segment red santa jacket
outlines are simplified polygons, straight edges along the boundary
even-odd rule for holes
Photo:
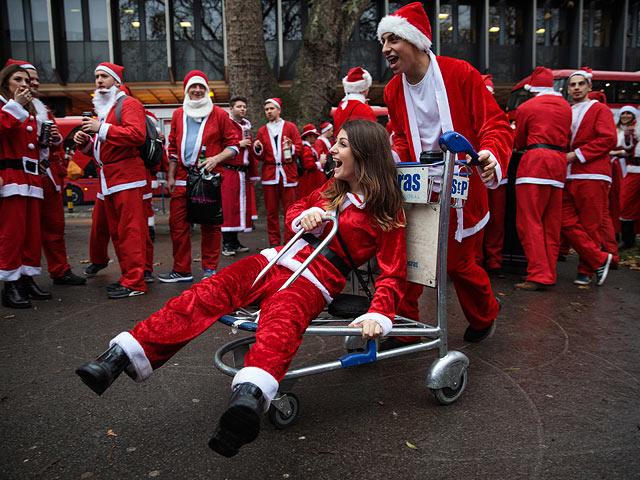
[[[536,144],[545,144],[560,147],[563,151],[540,148],[536,148],[526,151],[522,157],[518,166],[516,184],[529,183],[547,185],[563,188],[566,175],[567,164],[565,151],[570,139],[572,112],[568,103],[561,95],[545,94],[540,94],[520,105],[516,111],[516,123],[515,144],[516,150],[523,150],[527,147]]]
[[[209,115],[202,120],[194,147],[190,158],[185,158],[185,154],[187,122],[187,117],[182,106],[175,110],[172,117],[169,139],[168,153],[170,161],[177,161],[178,167],[176,174],[176,186],[185,186],[189,168],[196,163],[202,147],[205,146],[207,157],[215,156],[226,148],[231,148],[237,155],[239,145],[236,131],[229,117],[228,113],[219,107],[214,105]],[[214,171],[219,173],[223,171],[222,166],[218,165]],[[230,161],[241,162],[235,158]]]
[[[308,141],[303,141],[303,151],[301,157],[301,163],[304,173],[299,177],[298,193],[299,199],[309,194],[316,189],[320,187],[325,183],[327,179],[320,162],[317,153],[312,145]]]
[[[50,166],[46,169],[46,176],[53,184],[58,192],[60,192],[67,172],[67,167],[62,145],[63,140],[61,136],[51,146],[44,148],[39,147],[39,152],[41,161],[47,159]],[[37,112],[36,118],[38,126],[38,135],[40,135],[43,122],[49,120],[55,123],[55,119],[51,110],[38,99],[34,99],[33,102],[36,108]],[[47,181],[45,178],[43,181]]]
[[[396,308],[404,294],[407,270],[405,231],[404,227],[395,228],[388,232],[384,232],[373,222],[362,201],[356,195],[348,194],[342,207],[339,218],[339,227],[341,235],[356,265],[361,265],[375,255],[382,273],[377,279],[374,297],[367,314],[363,316],[379,322],[385,334],[390,330],[395,314]],[[328,304],[344,287],[347,279],[321,254],[302,274],[320,290]],[[326,199],[321,197],[321,193],[332,184],[332,180],[306,197],[298,201],[287,210],[285,224],[287,229],[300,230],[299,220],[311,210],[325,212]],[[278,263],[294,271],[314,250],[306,241],[300,239],[280,259]],[[348,261],[336,236],[329,244],[329,248],[348,265]],[[325,238],[331,228],[331,224],[323,224],[313,234],[320,239]],[[268,249],[260,252],[271,260],[282,247]]]
[[[246,173],[248,178],[251,180],[259,180],[258,163],[252,148],[250,145],[249,147],[239,148],[239,154],[227,163],[231,165],[246,165],[247,167]],[[251,132],[251,123],[246,119],[242,119],[242,123],[238,122],[229,114],[238,142],[244,139],[249,139],[252,146],[253,140]]]
[[[492,153],[498,162],[495,178],[492,187],[499,185],[507,171],[508,162],[513,148],[513,132],[504,113],[486,87],[479,72],[465,61],[446,57],[431,56],[432,61],[429,68],[433,68],[435,58],[444,83],[446,101],[441,105],[446,112],[440,111],[441,122],[444,115],[450,115],[453,129],[468,139],[476,151],[486,150]],[[414,135],[419,145],[418,131],[413,131],[409,121],[403,83],[403,75],[395,75],[385,88],[384,99],[389,111],[389,116],[394,130],[393,139],[393,148],[402,162],[417,162],[420,152],[414,152]],[[488,222],[489,216],[487,194],[486,189],[479,175],[471,175],[467,202],[463,209],[456,209],[457,221],[456,239],[459,241],[480,231]]]
[[[333,116],[334,122],[334,132],[338,133],[345,122],[353,120],[366,120],[377,121],[377,118],[374,113],[372,108],[367,104],[364,96],[360,94],[348,94],[346,97],[347,101],[342,101],[335,111]]]
[[[257,136],[262,145],[262,149],[258,150],[253,149],[257,159],[263,162],[261,176],[263,185],[274,185],[279,184],[281,177],[284,187],[295,187],[298,183],[298,175],[295,159],[301,155],[302,149],[301,137],[295,124],[282,120],[283,124],[281,134],[279,135],[277,147],[274,139],[271,135],[267,125],[265,125],[259,129]],[[282,154],[283,150],[283,137],[288,137],[292,142],[292,160],[285,164]]]
[[[4,183],[0,190],[0,197],[7,197],[17,195],[43,199],[42,179],[39,170],[37,123],[35,116],[30,114],[25,108],[13,99],[7,100],[0,96],[0,143],[0,174]]]
[[[146,124],[144,107],[140,102],[132,97],[127,96],[122,104],[121,117],[122,122],[118,122],[115,112],[115,105],[111,109],[104,120],[98,132],[92,139],[88,146],[83,149],[84,154],[91,151],[98,165],[102,167],[100,171],[101,185],[101,192],[103,196],[129,189],[140,188],[146,186],[147,170],[139,153],[138,147],[144,143],[146,136]],[[116,99],[125,94],[124,92],[119,92]]]
[[[331,149],[332,145],[331,141],[327,137],[319,136],[314,144],[314,149],[319,156],[323,154],[329,156],[329,150]],[[334,133],[338,131],[334,129]]]
[[[572,106],[574,116],[572,124],[572,134],[570,148],[579,159],[568,166],[567,180],[576,179],[602,180],[611,182],[611,166],[609,152],[617,145],[617,132],[612,112],[607,106],[595,100],[589,100],[585,110],[580,110],[578,103]]]

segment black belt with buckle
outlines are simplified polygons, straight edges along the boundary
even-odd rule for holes
[[[0,160],[0,170],[12,169],[15,170],[24,170],[24,166],[23,161],[22,159],[2,159],[4,160]]]
[[[564,153],[566,148],[558,146],[549,144],[541,143],[536,143],[527,146],[524,151],[526,152],[527,151],[535,149],[545,149],[563,152]]]
[[[326,246],[320,254],[320,255],[324,256],[344,277],[347,277],[351,271],[351,268],[334,252]],[[310,233],[304,233],[301,238],[303,239],[317,250],[322,241]]]
[[[420,153],[419,162],[422,164],[432,164],[437,163],[443,161],[444,157],[444,152],[437,150],[432,151],[424,151]]]
[[[222,164],[223,168],[240,172],[246,172],[248,168],[248,166],[243,164],[244,165],[234,165]]]

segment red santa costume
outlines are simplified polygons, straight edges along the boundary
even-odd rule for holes
[[[411,43],[429,55],[430,65],[423,79],[416,85],[410,85],[404,74],[394,76],[385,88],[384,98],[394,130],[393,148],[401,162],[417,162],[422,151],[439,150],[437,141],[442,132],[454,130],[466,137],[477,151],[489,153],[492,159],[496,160],[495,177],[489,187],[494,188],[500,184],[512,151],[513,133],[504,114],[485,86],[480,73],[466,62],[448,57],[437,57],[429,50],[431,43],[431,30],[427,16],[420,4],[416,2],[401,8],[395,14],[384,17],[378,26],[378,38],[382,43],[382,34],[391,33]],[[488,275],[474,260],[481,238],[478,234],[486,225],[489,219],[486,189],[479,175],[470,176],[469,194],[464,208],[452,210],[449,234],[447,269],[456,289],[457,295],[466,318],[473,329],[484,330],[491,326],[499,311],[499,304],[493,296]],[[418,299],[423,289],[421,285],[410,284],[399,313],[413,319],[418,319]]]
[[[576,154],[577,161],[569,164],[563,196],[562,233],[569,243],[580,256],[578,274],[584,279],[576,278],[575,283],[586,284],[601,266],[608,266],[610,260],[607,253],[601,251],[601,242],[600,231],[608,201],[608,195],[611,182],[611,167],[609,153],[617,144],[617,132],[611,109],[594,99],[572,104],[572,116],[570,150]],[[581,75],[590,82],[591,73],[581,70],[569,76]]]
[[[319,136],[319,133],[312,123],[303,127],[303,131],[301,135],[302,139],[303,149],[300,162],[304,171],[299,178],[298,193],[298,198],[303,198],[322,185],[326,182],[327,178],[324,172],[323,165],[320,161],[317,153],[309,140],[314,136]]]
[[[523,288],[536,289],[538,284],[545,285],[552,285],[556,283],[556,265],[560,243],[562,200],[562,191],[566,174],[566,158],[565,151],[570,139],[572,113],[568,102],[558,93],[553,90],[553,73],[545,67],[537,67],[531,76],[529,84],[524,88],[538,95],[520,105],[516,111],[516,126],[515,145],[516,149],[525,151],[519,164],[516,179],[517,211],[516,222],[517,231],[527,259],[527,282],[536,282],[516,285]]]
[[[267,215],[267,232],[270,246],[278,246],[282,240],[280,228],[279,209],[281,204],[285,214],[290,206],[296,201],[296,189],[298,182],[297,164],[294,159],[302,154],[302,142],[297,127],[292,123],[279,118],[277,121],[269,122],[258,130],[256,139],[260,141],[262,148],[253,150],[257,159],[262,162],[261,178]],[[283,153],[285,136],[292,141],[291,158],[285,159]],[[278,97],[265,100],[264,104],[271,103],[282,111],[282,102]],[[289,232],[285,231],[285,242],[291,238]]]
[[[0,96],[0,176],[4,182],[0,189],[0,274],[0,281],[13,282],[20,280],[22,275],[30,277],[41,274],[41,247],[40,214],[43,196],[42,177],[39,172],[38,136],[37,132],[38,128],[36,117],[18,102]],[[5,300],[3,293],[3,305]]]
[[[251,181],[259,180],[258,166],[252,148],[248,147],[239,148],[239,154],[230,161],[223,164],[224,172],[222,184],[223,212],[224,222],[221,227],[222,232],[250,232],[252,228],[252,218],[251,199],[249,187]],[[251,132],[251,123],[246,118],[238,122],[229,114],[238,142],[244,139],[248,139],[253,143]]]
[[[319,129],[320,135],[314,144],[314,148],[319,157],[322,155],[328,156],[330,150],[332,146],[330,139],[322,135],[332,129],[333,125],[330,123],[326,122],[319,125]]]
[[[640,223],[640,123],[636,119],[633,136],[630,142],[624,142],[624,149],[630,153],[626,159],[625,172],[626,174],[622,183],[621,194],[621,210],[620,214],[622,238],[622,243],[624,248],[629,248],[634,245],[636,231]],[[638,116],[637,110],[634,115]]]
[[[195,285],[178,297],[169,301],[164,308],[136,326],[133,330],[119,334],[110,343],[120,345],[131,362],[126,371],[139,382],[146,379],[191,340],[205,331],[221,316],[241,306],[257,302],[261,305],[260,320],[255,343],[245,358],[245,366],[234,376],[233,385],[249,382],[260,388],[268,404],[276,394],[278,386],[298,349],[307,326],[345,285],[345,276],[321,254],[291,286],[281,291],[277,290],[314,249],[302,238],[278,262],[257,285],[252,286],[253,280],[282,247],[264,250],[259,254],[242,259],[223,269],[218,274]],[[401,297],[406,281],[406,258],[404,228],[400,227],[384,232],[372,222],[360,197],[348,193],[340,212],[340,226],[341,234],[355,263],[359,265],[375,255],[382,271],[376,282],[375,294],[368,312],[357,319],[356,324],[368,319],[378,322],[385,335],[391,329],[396,307]],[[300,221],[310,210],[324,212],[326,201],[319,193],[328,187],[329,181],[326,186],[294,204],[287,212],[286,221],[289,229],[301,230]],[[348,261],[335,237],[328,246],[344,262]],[[324,223],[312,233],[319,238],[324,238],[330,229]]]
[[[139,101],[116,89],[115,84],[112,88],[116,90],[113,103],[108,112],[98,111],[98,117],[101,124],[100,128],[83,151],[91,153],[100,167],[101,194],[104,198],[104,207],[111,236],[121,269],[120,286],[130,290],[128,296],[139,295],[146,292],[144,277],[146,254],[147,219],[142,198],[144,188],[147,184],[147,171],[137,148],[144,143],[146,135],[145,109]],[[105,62],[96,66],[96,71],[103,71],[109,74],[121,85],[124,67]],[[122,104],[121,121],[118,121],[115,111],[115,104],[122,95],[126,97]]]
[[[170,227],[173,249],[173,271],[191,275],[191,243],[190,236],[191,226],[187,221],[187,195],[186,191],[188,171],[197,163],[200,152],[204,147],[207,158],[215,156],[227,148],[238,154],[238,139],[233,123],[226,112],[212,103],[209,96],[208,80],[205,73],[195,70],[186,75],[183,83],[185,95],[185,100],[183,106],[175,110],[172,116],[168,150],[169,162],[177,162],[175,187],[171,197],[170,210]],[[202,238],[201,242],[202,266],[204,270],[216,270],[219,261],[222,235],[220,225],[201,225]],[[196,83],[206,86],[207,93],[202,101],[205,105],[193,108],[189,102],[188,88]],[[222,165],[218,165],[213,172],[225,174],[228,170],[223,171]]]
[[[333,117],[336,134],[340,131],[341,127],[346,121],[353,120],[363,120],[378,121],[373,110],[366,102],[366,93],[370,88],[372,81],[371,74],[361,67],[353,67],[342,80],[345,96],[335,111]]]

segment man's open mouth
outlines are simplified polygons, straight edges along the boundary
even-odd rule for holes
[[[391,56],[387,56],[386,58],[389,64],[390,68],[392,68],[397,64],[398,58],[398,57],[394,55],[389,55]]]

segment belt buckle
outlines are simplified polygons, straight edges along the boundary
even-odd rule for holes
[[[34,175],[38,175],[39,173],[38,165],[38,161],[34,159],[27,157],[23,157],[22,159],[24,172],[30,174]]]

